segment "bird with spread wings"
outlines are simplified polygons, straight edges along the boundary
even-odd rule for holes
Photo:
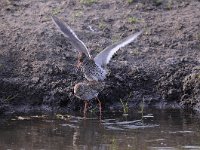
[[[84,117],[86,112],[88,104],[88,101],[94,98],[98,99],[100,113],[101,115],[101,103],[97,97],[100,91],[103,89],[104,85],[101,81],[104,81],[108,72],[107,71],[106,67],[107,65],[110,61],[113,55],[121,48],[127,45],[133,41],[140,35],[141,35],[143,31],[140,31],[125,38],[109,46],[102,51],[93,58],[90,53],[85,44],[78,37],[75,33],[68,25],[64,24],[61,20],[54,16],[52,16],[52,19],[55,24],[59,30],[69,41],[79,53],[80,54],[78,59],[84,75],[87,80],[87,82],[81,82],[75,85],[74,88],[74,95],[80,99],[84,100],[85,104],[84,111]]]

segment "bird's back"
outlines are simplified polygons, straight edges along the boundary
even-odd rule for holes
[[[87,62],[83,64],[83,70],[85,78],[89,81],[103,81],[106,77],[106,70],[105,70],[100,66],[99,66],[96,64],[95,64],[94,60],[91,60],[87,61]]]
[[[99,90],[98,91],[99,87],[98,89],[99,85],[97,84],[92,84],[89,82],[81,82],[77,84],[76,84],[74,88],[74,92],[75,96],[83,100],[90,100],[98,96]]]

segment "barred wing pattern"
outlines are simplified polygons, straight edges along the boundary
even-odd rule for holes
[[[69,26],[64,24],[61,20],[54,16],[52,16],[52,19],[55,24],[61,32],[70,42],[76,49],[82,53],[82,52],[87,55],[90,59],[91,57],[91,56],[89,52],[89,51],[86,46],[77,36],[74,32]]]

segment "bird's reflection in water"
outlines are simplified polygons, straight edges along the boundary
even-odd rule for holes
[[[81,117],[77,117],[73,116],[69,117],[72,119],[67,120],[66,123],[61,124],[61,126],[68,128],[70,128],[67,130],[73,130],[72,139],[72,145],[74,150],[83,149],[89,149],[93,147],[98,147],[99,139],[100,136],[101,138],[101,134],[104,129],[104,127],[102,123],[101,118],[99,118],[99,116],[90,114],[88,117],[89,118]],[[101,142],[101,139],[100,140]]]
[[[78,128],[76,128],[73,134],[73,136],[72,140],[73,138],[72,143],[74,150],[78,150],[77,141],[80,135],[80,132]]]
[[[107,132],[111,132],[116,131],[120,133],[124,133],[120,131],[122,131],[126,132],[127,129],[145,128],[150,127],[155,127],[159,125],[147,124],[144,123],[142,117],[140,117],[136,120],[130,120],[130,118],[126,115],[125,115],[120,118],[112,119],[101,119],[97,117],[93,118],[92,117],[94,116],[90,116],[90,117],[85,119],[83,118],[77,122],[71,119],[72,123],[76,122],[76,125],[73,125],[74,132],[73,133],[72,141],[73,149],[77,150],[81,148],[86,149],[93,149],[94,147],[97,149],[108,149],[110,145],[114,146],[111,144],[118,144],[115,142],[110,141],[112,142],[109,144],[107,142],[108,138],[110,140],[107,134]],[[111,138],[115,141],[115,138],[114,140],[111,133]]]
[[[195,115],[191,112],[185,112],[178,110],[158,110],[155,109],[146,111],[144,113],[132,112],[125,116],[119,113],[111,114],[105,113],[100,121],[97,114],[88,114],[88,118],[78,117],[75,115],[57,118],[29,119],[31,120],[11,120],[4,124],[0,124],[0,149],[37,149],[60,150],[64,149],[71,150],[77,150],[81,149],[94,150],[121,149],[163,149],[168,146],[172,149],[199,148],[200,146],[200,121],[196,114]]]

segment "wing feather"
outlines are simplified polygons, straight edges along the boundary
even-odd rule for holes
[[[61,20],[54,16],[52,16],[52,19],[55,24],[61,32],[70,42],[77,50],[84,53],[90,58],[91,58],[91,56],[86,46],[77,36],[74,32],[69,26],[64,24]]]
[[[130,43],[138,37],[143,31],[141,31],[136,33],[132,35],[131,35],[126,38],[121,40],[121,41],[115,43],[110,46],[109,46],[106,48],[101,52],[94,58],[96,64],[101,65],[99,66],[104,66],[108,64],[113,55],[121,48],[125,46]]]

